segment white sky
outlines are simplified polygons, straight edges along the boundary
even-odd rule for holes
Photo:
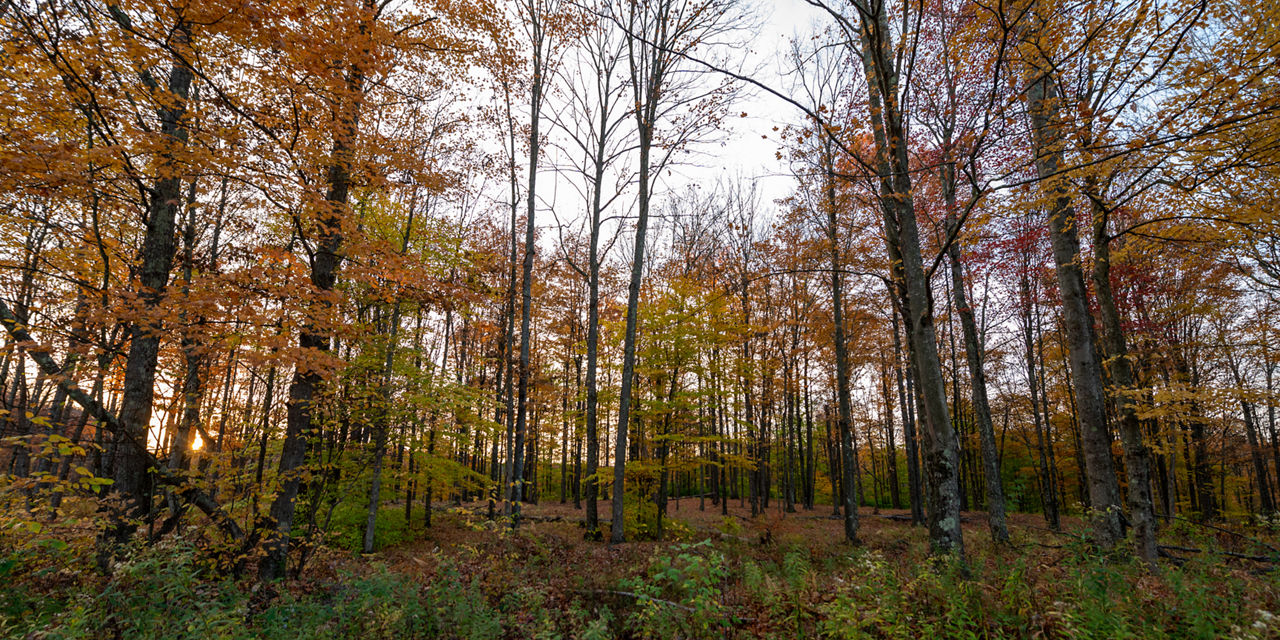
[[[654,194],[659,207],[666,195],[681,192],[687,184],[712,185],[722,178],[729,180],[758,178],[757,187],[763,223],[772,217],[774,200],[791,194],[794,184],[785,163],[776,159],[781,148],[778,134],[774,129],[801,122],[803,114],[779,98],[749,84],[743,86],[738,100],[728,107],[723,130],[713,136],[719,141],[693,143],[690,156],[680,156],[669,168],[670,173],[661,179]],[[754,79],[785,94],[788,82],[780,75],[792,36],[807,37],[826,16],[803,0],[756,0],[751,3],[758,29],[733,35],[742,41],[731,53],[735,67],[741,62],[741,69]],[[580,202],[582,188],[565,182],[581,183],[581,177],[555,173],[551,160],[540,167],[539,199],[543,202],[540,211],[557,210],[561,222],[574,219],[574,210],[585,210],[586,202]],[[557,225],[552,216],[542,213],[537,223],[545,232]],[[630,195],[615,203],[612,213],[627,209]],[[554,137],[562,134],[544,120],[544,135]],[[719,83],[722,78],[714,72],[708,72],[707,83]],[[624,161],[634,170],[633,156]]]
[[[732,129],[725,145],[717,149],[707,148],[706,152],[713,155],[716,166],[703,169],[717,176],[726,172],[730,175],[761,176],[759,184],[761,200],[767,212],[773,200],[789,195],[794,185],[792,178],[786,174],[786,164],[777,160],[776,155],[780,149],[778,137],[772,128],[800,122],[802,115],[796,108],[771,95],[757,89],[751,91],[735,109],[735,113],[747,112],[748,118],[730,118]],[[798,34],[803,38],[812,32],[814,26],[821,24],[826,15],[803,0],[762,0],[757,3],[762,27],[758,35],[749,44],[750,68],[759,67],[756,79],[785,93],[786,84],[779,75],[791,38]]]

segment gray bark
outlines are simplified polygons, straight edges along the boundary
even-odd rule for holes
[[[1049,434],[1048,415],[1041,412],[1040,391],[1032,314],[1036,311],[1032,302],[1029,278],[1025,270],[1030,269],[1029,265],[1024,265],[1024,272],[1020,276],[1020,294],[1023,299],[1025,314],[1022,320],[1022,329],[1025,354],[1026,371],[1029,388],[1033,421],[1036,434],[1041,482],[1042,505],[1047,523],[1052,530],[1057,531],[1061,528],[1058,510],[1058,493],[1056,483],[1056,471],[1050,461],[1048,453],[1053,445]]]
[[[843,294],[835,191],[834,160],[827,140],[823,161],[826,171],[827,236],[831,275],[831,287],[837,394],[837,423],[842,470],[855,469],[851,416],[850,368],[843,316]],[[846,541],[857,544],[858,540],[859,519],[857,500],[855,495],[853,473],[841,473],[841,479],[844,533]]]
[[[1009,536],[1005,511],[1005,501],[1001,480],[999,456],[997,452],[983,366],[985,355],[978,333],[973,311],[967,300],[964,274],[958,241],[952,241],[948,248],[954,303],[959,316],[963,334],[966,360],[970,376],[970,391],[980,443],[986,490],[989,526],[993,540],[997,542],[1009,542]],[[944,167],[942,179],[947,208],[945,225],[948,237],[956,238],[958,223],[955,214],[955,165],[949,164]]]
[[[1086,297],[1075,211],[1059,172],[1063,160],[1061,123],[1057,91],[1048,70],[1030,69],[1030,84],[1026,92],[1026,102],[1032,125],[1032,146],[1041,187],[1049,199],[1048,224],[1062,304],[1062,314],[1071,372],[1075,385],[1075,407],[1079,422],[1095,542],[1104,549],[1114,548],[1122,536],[1118,483],[1111,455],[1111,437],[1106,424],[1101,367],[1095,350],[1092,322]]]
[[[530,105],[529,158],[525,240],[525,250],[522,267],[522,304],[520,352],[518,370],[517,401],[513,447],[512,528],[518,527],[523,493],[529,386],[531,350],[531,288],[536,247],[535,240],[536,184],[540,146],[540,124],[544,85],[547,66],[544,49],[547,39],[539,7],[531,0],[527,6],[532,31],[533,57],[532,95]]]
[[[908,367],[904,374],[901,332],[898,320],[899,312],[895,307],[891,315],[894,344],[894,369],[901,416],[903,424],[908,476],[908,495],[912,525],[919,525],[925,523],[923,498],[921,484],[917,435],[913,408],[916,396]],[[890,296],[895,295],[891,287]]]
[[[650,205],[651,171],[650,155],[658,110],[664,84],[667,61],[667,54],[640,40],[640,35],[630,32],[627,39],[632,90],[637,107],[635,111],[639,141],[638,149],[639,165],[637,220],[632,263],[628,293],[622,374],[615,448],[613,499],[610,543],[624,542],[624,503],[625,465],[636,351],[638,299],[643,272],[645,245]],[[636,12],[644,10],[632,4],[629,24],[633,29],[636,24]],[[660,18],[664,23],[669,16],[663,13]],[[668,8],[664,6],[657,9],[661,12]]]
[[[890,261],[899,266],[894,275],[900,286],[908,317],[907,330],[925,422],[926,475],[929,498],[928,520],[932,553],[963,555],[963,542],[959,515],[958,444],[951,420],[936,340],[928,275],[924,268],[913,201],[905,122],[900,108],[898,75],[894,65],[888,18],[884,4],[869,6],[858,0],[857,4],[862,26],[860,33],[863,64],[869,91],[869,104],[877,153],[875,162],[880,185],[880,197]]]
[[[1094,257],[1092,275],[1101,321],[1105,370],[1110,383],[1112,399],[1119,414],[1119,429],[1124,447],[1125,470],[1128,481],[1126,496],[1129,508],[1129,520],[1134,532],[1135,549],[1139,558],[1153,567],[1158,561],[1155,514],[1152,495],[1150,453],[1145,441],[1137,411],[1136,399],[1131,396],[1136,382],[1110,280],[1110,239],[1106,230],[1109,211],[1103,206],[1093,178],[1086,181],[1086,193],[1093,202],[1093,241]]]

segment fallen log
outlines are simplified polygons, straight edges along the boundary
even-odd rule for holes
[[[911,522],[912,519],[910,515],[904,514],[865,514],[875,517],[903,522]],[[968,516],[961,515],[960,519],[962,523],[967,523],[974,522],[975,518]]]
[[[1187,553],[1214,553],[1225,556],[1257,562],[1274,563],[1280,563],[1280,557],[1274,556],[1263,556],[1244,554],[1222,550],[1214,551],[1207,551],[1204,549],[1170,545],[1159,545],[1158,549],[1162,551],[1177,551]]]

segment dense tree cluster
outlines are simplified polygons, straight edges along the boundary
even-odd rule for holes
[[[1280,177],[1280,19],[1268,3],[1181,0],[807,1],[822,19],[784,51],[776,78],[752,67],[744,53],[765,9],[740,0],[344,0],[337,2],[7,0],[0,11],[0,319],[7,330],[0,361],[5,510],[33,518],[90,500],[102,511],[104,551],[145,529],[155,538],[196,517],[233,565],[253,559],[265,579],[300,570],[342,503],[368,510],[362,548],[373,552],[378,519],[431,520],[432,504],[480,501],[518,527],[521,503],[554,500],[581,505],[589,537],[662,537],[671,500],[694,497],[700,508],[834,509],[856,543],[859,509],[902,508],[928,529],[934,553],[964,555],[961,511],[986,510],[993,540],[1009,540],[1006,512],[1040,512],[1055,530],[1064,514],[1084,515],[1100,548],[1120,547],[1131,530],[1137,557],[1156,562],[1156,529],[1175,518],[1275,517],[1280,494],[1276,319],[1280,312],[1280,232],[1275,186]],[[777,140],[790,195],[772,200],[748,177],[688,180],[700,151],[732,132]],[[770,132],[735,129],[744,92],[774,96],[793,118]]]

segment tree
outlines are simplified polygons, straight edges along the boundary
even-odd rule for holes
[[[736,1],[732,0],[644,0],[630,3],[623,9],[609,4],[606,17],[624,29],[626,36],[630,86],[636,107],[633,112],[638,134],[638,183],[637,218],[626,315],[618,422],[616,435],[611,534],[611,543],[624,542],[622,492],[624,487],[629,413],[631,408],[636,350],[636,325],[651,202],[656,179],[671,161],[674,153],[690,144],[716,124],[727,87],[722,85],[706,89],[677,73],[687,66],[687,56],[696,49],[715,45],[718,37],[735,28]],[[656,144],[660,150],[656,158],[653,153]]]
[[[1110,437],[1106,421],[1100,365],[1095,347],[1093,330],[1082,272],[1076,213],[1062,175],[1064,133],[1057,85],[1037,50],[1053,50],[1048,41],[1048,18],[1037,10],[1029,15],[1025,47],[1029,52],[1024,61],[1027,66],[1027,109],[1032,125],[1032,143],[1036,168],[1046,200],[1049,230],[1062,300],[1062,309],[1075,388],[1076,408],[1081,424],[1095,541],[1103,548],[1113,548],[1122,537],[1118,487],[1110,451]]]
[[[862,62],[874,155],[870,161],[855,156],[850,159],[876,178],[888,253],[905,318],[912,368],[927,426],[925,441],[931,546],[936,553],[963,556],[963,543],[959,516],[958,447],[947,404],[945,388],[934,330],[931,292],[922,256],[919,229],[912,197],[912,179],[908,151],[907,123],[903,112],[900,79],[903,56],[895,56],[887,6],[882,3],[852,2],[856,17],[851,19],[824,2],[814,0],[810,3],[823,8],[833,19]]]
[[[599,420],[600,274],[602,261],[608,247],[601,248],[604,214],[623,194],[621,186],[607,187],[606,180],[618,161],[631,150],[628,133],[623,127],[633,115],[624,106],[627,87],[620,75],[626,41],[610,21],[598,19],[587,26],[568,63],[558,68],[567,76],[563,83],[569,93],[564,112],[554,114],[553,122],[570,137],[572,148],[566,151],[575,170],[585,179],[589,204],[587,264],[584,269],[570,259],[570,264],[588,282],[587,311],[585,400],[586,456],[586,524],[589,531],[598,531],[599,461]],[[619,186],[628,181],[630,173],[624,170],[618,180]],[[602,1],[593,7],[598,14],[605,6]]]
[[[960,322],[969,377],[970,396],[980,444],[986,488],[988,519],[992,537],[996,542],[1009,542],[1004,493],[984,370],[985,351],[970,300],[961,249],[961,227],[986,195],[987,185],[978,165],[980,156],[985,164],[994,164],[988,145],[996,118],[988,114],[994,97],[1001,94],[1001,52],[982,48],[972,39],[981,33],[965,3],[940,2],[922,10],[928,25],[922,48],[926,53],[912,72],[920,106],[915,114],[936,144],[938,157],[929,161],[936,165],[944,213],[942,252],[946,254],[951,278],[950,289]],[[958,201],[958,193],[962,188],[958,166],[970,189],[963,207]]]
[[[819,121],[814,126],[827,127],[817,133],[818,167],[821,198],[816,207],[824,211],[829,260],[828,267],[829,272],[835,363],[837,426],[839,431],[842,468],[849,469],[855,468],[850,395],[850,367],[844,315],[843,262],[840,257],[839,216],[840,205],[837,199],[836,145],[833,140],[840,132]],[[814,112],[834,111],[848,90],[844,77],[845,56],[835,54],[826,43],[821,43],[811,52],[801,52],[798,45],[793,45],[791,56],[797,72],[812,69],[812,82],[800,81],[800,86],[806,94],[809,108]],[[854,495],[853,474],[841,474],[844,515],[844,533],[847,541],[856,544],[858,527],[857,503]]]

